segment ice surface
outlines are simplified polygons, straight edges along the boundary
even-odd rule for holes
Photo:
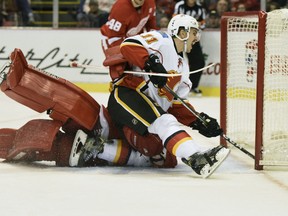
[[[218,170],[208,179],[203,179],[196,176],[190,168],[181,163],[174,169],[165,169],[122,167],[67,168],[54,167],[54,163],[12,164],[0,162],[0,216],[6,216],[91,216],[160,216],[192,215],[203,216],[248,216],[252,215],[279,216],[288,216],[288,168],[275,168],[263,171],[254,171],[253,162],[251,158],[232,146],[231,154]],[[46,114],[39,114],[10,99],[1,92],[0,97],[0,128],[19,128],[31,119],[47,118]],[[219,98],[204,98],[189,98],[196,109],[207,113],[219,119]],[[219,138],[210,139],[201,137],[197,132],[191,132],[192,136],[206,147],[212,147],[219,143]],[[106,104],[108,94],[93,93],[92,95],[100,104]]]

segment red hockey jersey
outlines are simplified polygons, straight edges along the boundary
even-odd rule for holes
[[[143,32],[144,30],[149,31],[153,29],[158,29],[156,25],[156,19],[155,12],[156,8],[154,0],[146,0],[140,9],[137,9],[132,5],[131,0],[117,0],[114,4],[111,10],[107,23],[101,27],[101,32],[105,39],[107,44],[102,44],[105,50],[106,49],[113,46],[118,45],[126,38]]]

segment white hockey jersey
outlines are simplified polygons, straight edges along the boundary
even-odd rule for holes
[[[181,74],[181,76],[174,76],[168,78],[167,85],[176,92],[179,97],[183,98],[187,98],[189,92],[192,85],[189,79],[189,68],[188,64],[181,55],[177,53],[175,45],[172,37],[165,32],[157,31],[152,31],[142,34],[127,38],[121,45],[121,51],[124,56],[127,60],[136,66],[132,70],[139,71],[144,68],[145,61],[149,55],[154,54],[158,56],[162,64],[169,74]],[[154,87],[152,82],[148,82],[150,77],[147,75],[131,75],[138,77],[139,86],[137,88],[143,87],[143,83],[148,83],[149,88],[148,88],[143,92],[154,100],[162,107],[164,111],[167,111],[172,104],[174,99],[172,95],[163,88],[161,89]],[[145,82],[139,82],[139,77],[142,77]],[[142,52],[144,47],[146,51]]]

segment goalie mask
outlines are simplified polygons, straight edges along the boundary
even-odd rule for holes
[[[183,41],[187,40],[189,36],[189,33],[192,27],[198,31],[197,40],[198,41],[200,40],[200,36],[199,27],[197,20],[191,16],[183,14],[178,14],[171,19],[168,25],[168,34],[174,37],[174,36]],[[183,39],[178,36],[179,30],[180,28],[184,28],[184,29],[187,33],[187,37]]]

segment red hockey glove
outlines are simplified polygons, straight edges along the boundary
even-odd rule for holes
[[[220,135],[224,132],[223,131],[220,127],[216,119],[213,118],[202,112],[202,113],[199,114],[201,117],[205,122],[205,123],[203,122],[199,119],[198,118],[190,125],[192,129],[200,131],[199,132],[199,133],[207,137],[215,137]]]
[[[151,54],[145,63],[144,68],[145,71],[147,72],[151,71],[151,72],[167,74],[167,72],[166,70],[160,62],[159,58],[156,55],[152,54]],[[165,85],[167,81],[167,77],[157,76],[155,76],[151,75],[150,78],[151,81],[157,88],[161,88]]]

